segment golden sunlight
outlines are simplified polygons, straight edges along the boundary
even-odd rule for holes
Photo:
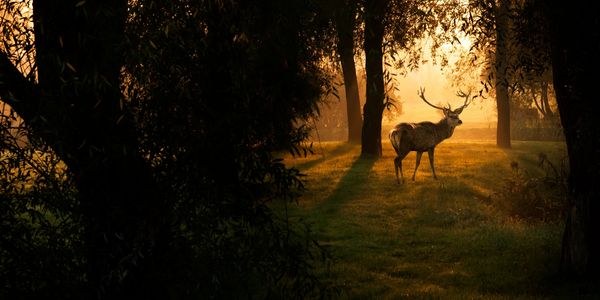
[[[417,92],[420,87],[424,87],[427,99],[435,103],[445,105],[450,104],[454,109],[462,104],[464,100],[455,95],[459,89],[465,92],[472,90],[472,95],[476,95],[481,88],[479,74],[467,74],[461,77],[460,82],[454,83],[452,79],[454,66],[461,54],[467,52],[471,44],[469,38],[461,37],[459,46],[447,44],[440,48],[443,53],[448,56],[448,64],[445,68],[435,64],[427,57],[431,56],[427,50],[423,57],[427,59],[418,69],[396,78],[399,90],[396,94],[399,96],[403,113],[390,123],[406,122],[437,121],[441,118],[440,112],[427,105],[418,97]],[[494,99],[483,94],[486,98],[477,97],[461,115],[463,122],[463,127],[469,127],[486,128],[495,127],[496,112]],[[426,41],[424,49],[429,48]],[[384,123],[389,121],[384,118]]]

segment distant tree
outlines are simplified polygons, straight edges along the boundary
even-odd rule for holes
[[[567,217],[563,243],[561,264],[564,270],[597,279],[600,268],[600,233],[599,229],[600,193],[597,182],[600,177],[600,157],[597,152],[600,147],[600,133],[598,129],[597,104],[600,100],[598,96],[597,84],[600,80],[599,72],[600,66],[600,33],[596,28],[600,21],[600,17],[595,10],[589,7],[560,2],[546,2],[546,15],[549,21],[553,81],[556,94],[561,121],[566,139],[570,170],[568,181],[570,210]]]
[[[360,97],[358,83],[354,58],[355,54],[355,36],[358,2],[353,0],[336,0],[335,3],[335,24],[337,35],[337,51],[340,58],[343,74],[347,108],[348,141],[352,143],[360,143],[362,126],[363,122],[360,104]]]
[[[357,50],[355,46],[356,41],[359,40],[359,28],[358,24],[359,12],[359,2],[352,0],[318,0],[320,9],[319,14],[330,20],[332,28],[335,32],[335,36],[330,37],[335,46],[333,47],[334,57],[329,58],[334,61],[336,68],[341,67],[341,71],[343,76],[344,96],[345,107],[347,120],[346,124],[348,131],[347,141],[351,143],[359,143],[361,138],[362,118],[360,96],[356,71],[355,57]]]
[[[549,37],[547,33],[549,24],[547,19],[544,15],[543,3],[536,0],[528,0],[515,4],[513,19],[514,24],[513,41],[515,56],[514,60],[516,64],[517,69],[512,76],[511,81],[515,87],[513,93],[517,92],[528,95],[531,100],[532,104],[538,111],[544,121],[548,123],[553,123],[558,122],[556,115],[550,102],[551,94],[553,94],[551,53]]]
[[[453,23],[453,27],[459,30],[473,41],[468,53],[458,65],[459,68],[469,68],[473,67],[481,69],[482,76],[486,78],[481,81],[486,92],[490,92],[496,97],[497,119],[497,146],[504,148],[510,148],[510,89],[513,83],[514,64],[512,59],[514,55],[513,40],[513,23],[514,3],[508,0],[478,0],[469,1],[460,18],[461,22]]]
[[[552,108],[550,102],[550,96],[549,96],[551,85],[549,81],[546,76],[542,75],[539,79],[539,91],[540,97],[538,98],[536,94],[537,86],[536,88],[533,81],[530,88],[535,106],[538,110],[538,111],[542,116],[544,120],[551,121],[555,119],[555,113]]]

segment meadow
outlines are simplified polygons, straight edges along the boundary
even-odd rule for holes
[[[566,154],[564,144],[559,142],[514,142],[511,150],[498,149],[492,141],[456,140],[445,141],[436,148],[435,166],[438,180],[433,179],[425,152],[415,181],[410,180],[415,163],[415,153],[411,153],[403,160],[405,184],[396,184],[393,166],[394,151],[385,139],[382,158],[376,159],[359,159],[361,146],[338,142],[315,144],[316,153],[305,157],[286,156],[284,162],[304,172],[306,190],[295,205],[289,205],[287,212],[292,220],[309,224],[314,237],[333,257],[330,266],[320,270],[320,278],[342,287],[341,299],[540,299],[569,298],[577,287],[569,286],[558,273],[563,228],[564,198],[560,172],[561,164]],[[548,164],[540,164],[541,156],[552,163],[557,172]]]

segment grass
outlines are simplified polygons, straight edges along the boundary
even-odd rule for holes
[[[564,144],[551,142],[514,142],[512,150],[503,150],[486,141],[447,141],[436,147],[436,170],[439,180],[434,180],[425,153],[415,182],[410,180],[415,162],[414,151],[403,161],[405,185],[396,185],[393,167],[394,152],[389,143],[384,142],[383,157],[377,160],[359,159],[360,146],[332,142],[322,144],[322,153],[303,158],[285,157],[286,164],[299,168],[305,174],[307,191],[289,212],[291,218],[310,224],[316,238],[335,258],[330,270],[321,272],[322,279],[334,281],[343,287],[342,299],[538,299],[569,298],[572,288],[561,284],[557,275],[563,226],[560,220],[553,222],[530,221],[519,219],[499,209],[494,203],[512,199],[497,199],[506,179],[511,173],[511,162],[518,162],[520,168],[530,176],[540,176],[545,173],[536,165],[538,152],[545,152],[552,161],[558,161],[565,153]]]

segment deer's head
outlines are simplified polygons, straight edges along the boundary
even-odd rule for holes
[[[466,108],[475,97],[470,98],[471,96],[471,91],[467,94],[459,90],[456,95],[462,98],[465,98],[463,105],[453,110],[448,102],[448,107],[441,107],[431,104],[425,97],[424,93],[426,89],[422,88],[418,91],[418,94],[423,101],[429,105],[437,109],[442,110],[444,115],[444,119],[450,127],[455,127],[462,124],[462,120],[460,120],[459,116],[462,112],[464,108]]]

